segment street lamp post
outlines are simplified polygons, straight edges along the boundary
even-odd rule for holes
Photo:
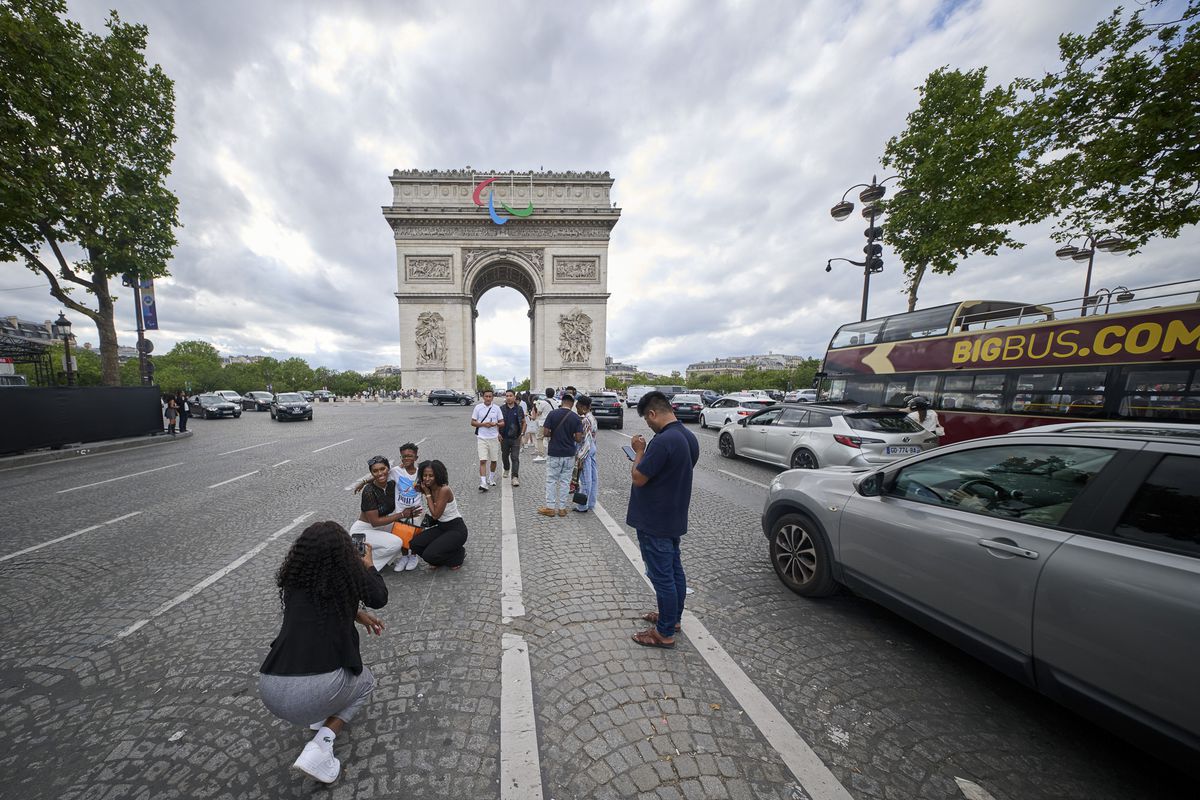
[[[876,224],[876,219],[884,213],[880,203],[886,192],[885,184],[890,181],[900,179],[897,174],[880,181],[874,175],[870,184],[858,184],[847,189],[840,200],[830,211],[832,217],[839,222],[849,218],[854,209],[854,204],[845,198],[855,188],[863,188],[859,195],[860,201],[864,204],[861,213],[864,218],[868,220],[868,227],[864,232],[867,242],[863,249],[864,258],[861,262],[843,258],[832,258],[827,261],[826,272],[831,272],[833,262],[840,261],[863,268],[863,290],[860,321],[867,320],[870,279],[871,274],[881,272],[883,268],[882,247],[876,242],[883,236],[882,228]]]
[[[71,322],[66,318],[64,313],[60,311],[59,317],[52,326],[52,331],[53,335],[62,337],[64,344],[64,365],[68,387],[74,386],[75,382],[75,376],[72,361],[70,344],[71,336]]]
[[[1056,256],[1060,259],[1080,262],[1087,261],[1087,266],[1081,316],[1086,316],[1091,299],[1090,287],[1095,253],[1097,249],[1107,252],[1120,252],[1132,249],[1133,244],[1120,237],[1108,235],[1100,235],[1090,232],[1083,237],[1074,237],[1064,246],[1055,251]],[[1078,238],[1082,238],[1084,246],[1079,248],[1072,243]]]

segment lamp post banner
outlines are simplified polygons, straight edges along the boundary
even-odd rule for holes
[[[153,279],[141,281],[141,310],[143,325],[146,330],[158,330],[155,296]]]

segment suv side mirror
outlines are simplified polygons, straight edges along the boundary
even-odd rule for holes
[[[878,497],[883,493],[884,475],[882,471],[877,471],[867,475],[858,481],[855,486],[857,493],[866,497]]]

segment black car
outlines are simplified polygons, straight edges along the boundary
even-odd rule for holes
[[[287,419],[305,419],[311,421],[313,417],[313,407],[300,393],[282,393],[275,396],[269,406],[270,414],[273,419],[280,421]]]
[[[711,389],[706,389],[702,390],[695,390],[695,393],[699,394],[705,407],[710,406],[719,399],[722,395],[716,391]]]
[[[242,409],[249,411],[270,411],[273,398],[271,393],[263,391],[255,391],[253,392],[247,392],[242,399]]]
[[[704,404],[699,394],[693,393],[681,393],[674,395],[671,399],[671,406],[677,419],[681,421],[689,420],[694,421],[699,421]]]
[[[591,413],[595,416],[598,427],[611,427],[618,430],[623,429],[623,420],[624,406],[619,396],[612,392],[599,392],[589,395],[592,402]]]
[[[317,400],[321,402],[330,402],[336,400],[336,396],[330,391],[322,389],[315,392],[314,395]]]
[[[445,404],[455,404],[465,406],[474,402],[474,398],[468,395],[449,389],[435,389],[430,391],[427,400],[430,404],[441,406]]]
[[[209,419],[225,417],[240,418],[242,411],[238,405],[216,394],[200,394],[189,399],[191,417],[201,417],[205,419]]]

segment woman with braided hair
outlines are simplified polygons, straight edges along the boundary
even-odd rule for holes
[[[388,591],[373,563],[370,544],[361,556],[347,531],[335,521],[316,522],[303,531],[292,546],[275,576],[283,612],[283,625],[260,669],[260,694],[266,708],[276,717],[317,730],[315,738],[308,743],[292,767],[324,783],[332,783],[340,774],[340,761],[333,755],[332,742],[364,704],[374,688],[373,674],[362,664],[356,621],[378,636],[385,628],[381,620],[362,607],[381,608],[388,602]]]

